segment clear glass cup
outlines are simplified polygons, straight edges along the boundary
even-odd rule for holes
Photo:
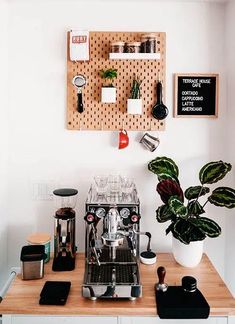
[[[121,189],[124,196],[125,197],[129,195],[131,195],[131,194],[133,190],[134,184],[133,179],[125,176],[122,176],[121,179]]]
[[[108,182],[109,184],[110,194],[116,194],[120,192],[121,186],[121,182],[120,175],[109,175]]]
[[[94,177],[95,184],[96,186],[96,190],[98,194],[103,195],[107,193],[108,185],[108,176],[104,175],[98,175]]]

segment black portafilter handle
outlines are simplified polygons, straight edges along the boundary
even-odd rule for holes
[[[158,104],[162,104],[162,85],[161,81],[158,81],[157,84],[157,102]]]
[[[182,279],[182,287],[185,292],[195,292],[197,289],[197,281],[194,277],[190,276],[184,276]]]
[[[156,286],[156,289],[159,291],[166,292],[168,288],[168,285],[164,282],[166,273],[166,271],[165,267],[161,266],[159,268],[158,266],[157,272],[158,278],[158,282]]]

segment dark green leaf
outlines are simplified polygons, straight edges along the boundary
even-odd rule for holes
[[[221,233],[221,229],[219,225],[214,221],[205,217],[200,217],[198,220],[198,225],[199,229],[205,233],[208,237],[216,237],[220,235]]]
[[[191,224],[183,219],[178,219],[174,224],[174,225],[171,230],[174,237],[182,242],[182,243],[186,244],[190,243],[187,240],[187,234],[190,230],[191,228]]]
[[[176,196],[172,196],[168,201],[168,204],[170,209],[172,213],[181,217],[184,218],[187,216],[188,212],[187,208],[186,208],[181,200]]]
[[[189,200],[195,199],[208,193],[209,193],[210,189],[208,187],[196,186],[192,186],[188,188],[185,192],[185,198]]]
[[[164,180],[170,179],[178,183],[179,185],[179,181],[177,177],[176,176],[164,173],[160,173],[159,175],[158,173],[158,181],[160,182]]]
[[[199,173],[199,177],[201,184],[210,184],[215,183],[221,179],[230,171],[232,167],[231,164],[223,162],[224,161],[217,161],[208,163],[204,166],[203,166]]]
[[[227,187],[218,187],[212,192],[211,196],[208,197],[209,202],[217,206],[224,207],[226,207],[230,209],[235,207],[235,190],[231,188]]]
[[[179,172],[178,168],[174,161],[172,159],[165,157],[158,157],[153,160],[149,162],[148,167],[149,170],[154,173],[158,175],[163,174],[169,175],[170,177],[174,177],[178,178]]]
[[[174,222],[172,222],[168,227],[166,230],[166,235],[173,230],[174,226]]]
[[[156,211],[156,218],[158,222],[162,223],[167,221],[170,220],[175,217],[173,213],[171,211],[169,207],[170,206],[164,205],[163,205],[159,207],[158,208]]]
[[[200,215],[206,212],[204,210],[203,208],[198,201],[194,200],[193,200],[189,202],[188,207],[188,214],[191,215]]]

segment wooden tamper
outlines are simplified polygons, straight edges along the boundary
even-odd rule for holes
[[[157,270],[158,280],[159,280],[157,284],[156,285],[156,289],[159,291],[166,292],[168,288],[168,285],[165,283],[164,282],[165,277],[166,273],[166,269],[162,266],[160,266],[160,268],[159,266]]]

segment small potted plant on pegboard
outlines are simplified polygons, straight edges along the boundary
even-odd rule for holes
[[[140,88],[142,81],[143,80],[140,80],[139,76],[138,76],[134,74],[134,77],[131,90],[131,95],[127,102],[127,113],[130,114],[142,114],[142,100],[141,95]]]
[[[116,88],[113,84],[113,81],[116,77],[117,79],[117,69],[109,69],[105,70],[100,70],[99,73],[100,77],[105,80],[105,84],[102,85],[101,92],[101,102],[104,103],[115,103],[116,101]]]

